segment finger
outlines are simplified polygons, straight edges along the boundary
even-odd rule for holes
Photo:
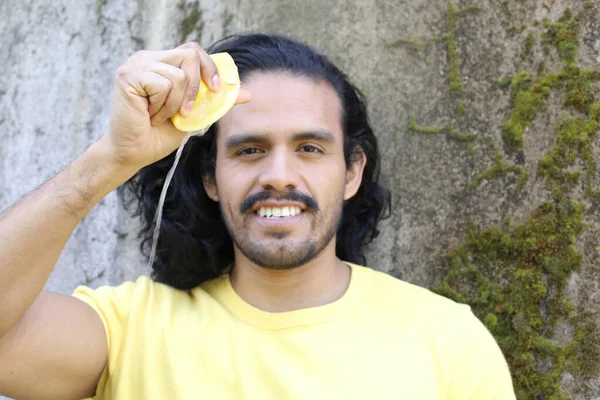
[[[243,88],[240,88],[237,99],[235,104],[242,104],[249,103],[251,100],[251,96],[250,92]]]
[[[184,100],[183,115],[187,115],[192,108],[199,89],[200,79],[204,81],[208,88],[214,91],[220,91],[220,82],[217,68],[214,62],[199,44],[194,42],[189,42],[177,48],[195,51],[199,58],[199,68],[200,76],[198,80],[198,86],[190,83]],[[182,63],[181,68],[187,67],[188,66]],[[189,68],[196,68],[192,65],[189,65]]]
[[[155,125],[162,123],[182,109],[185,104],[184,99],[189,79],[187,75],[183,70],[172,65],[158,62],[153,62],[147,65],[147,67],[151,72],[158,74],[172,82],[171,89],[161,107],[156,113],[152,114],[152,124]]]
[[[135,90],[137,95],[147,98],[148,104],[148,112],[150,116],[154,115],[163,105],[171,89],[172,85],[171,81],[156,73],[145,71],[137,71],[136,75],[129,84]]]
[[[195,49],[190,47],[184,48],[180,47],[175,49],[159,52],[156,53],[156,60],[165,63],[170,64],[183,70],[188,78],[188,83],[183,100],[184,107],[181,107],[182,115],[186,115],[194,101],[200,88],[201,70],[201,61],[199,52]]]
[[[207,85],[210,89],[216,92],[220,90],[220,81],[216,65],[210,56],[206,52],[198,43],[194,42],[188,42],[178,48],[191,49],[197,52],[200,58],[200,70],[202,79]]]

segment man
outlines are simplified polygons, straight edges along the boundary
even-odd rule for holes
[[[388,192],[377,183],[379,154],[362,99],[346,77],[323,56],[297,42],[271,34],[232,37],[213,46],[209,52],[229,51],[239,68],[243,87],[238,104],[203,137],[193,139],[184,153],[167,198],[152,281],[144,277],[116,288],[78,288],[73,297],[41,291],[67,239],[81,218],[100,198],[127,181],[145,223],[141,233],[146,250],[151,238],[152,220],[164,177],[185,134],[176,130],[168,119],[177,112],[185,114],[197,92],[200,77],[216,92],[220,85],[213,62],[197,44],[187,44],[174,50],[136,53],[117,72],[109,132],[59,174],[0,216],[0,393],[17,398],[75,399],[93,395],[105,399],[514,399],[508,367],[491,335],[466,307],[361,265],[363,246],[377,235],[377,223],[389,207]]]

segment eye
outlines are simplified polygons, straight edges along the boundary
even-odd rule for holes
[[[263,151],[256,147],[249,147],[241,150],[236,154],[239,155],[249,155],[260,154],[258,153]]]
[[[323,151],[319,148],[316,146],[308,144],[304,145],[302,145],[299,149],[304,152],[309,153],[323,153]]]

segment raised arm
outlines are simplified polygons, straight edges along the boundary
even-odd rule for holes
[[[93,394],[107,359],[107,343],[101,320],[92,308],[74,297],[41,292],[69,237],[81,219],[100,199],[131,177],[141,168],[168,155],[179,146],[185,134],[174,128],[169,118],[177,112],[185,114],[187,105],[196,98],[200,77],[215,91],[216,66],[199,45],[190,43],[172,50],[136,52],[119,70],[116,74],[109,132],[52,179],[0,214],[0,394],[21,399],[80,399]]]

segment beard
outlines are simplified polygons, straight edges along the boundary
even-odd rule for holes
[[[342,220],[343,200],[338,207],[332,207],[327,210],[302,211],[307,214],[303,218],[311,218],[310,236],[300,239],[287,238],[291,232],[270,232],[266,234],[273,239],[262,244],[251,238],[249,225],[251,216],[246,217],[242,216],[239,224],[234,224],[232,220],[232,213],[227,213],[221,208],[224,221],[234,244],[246,258],[255,264],[263,268],[274,270],[287,270],[302,266],[318,256],[334,238]],[[233,207],[228,210],[233,211]]]

